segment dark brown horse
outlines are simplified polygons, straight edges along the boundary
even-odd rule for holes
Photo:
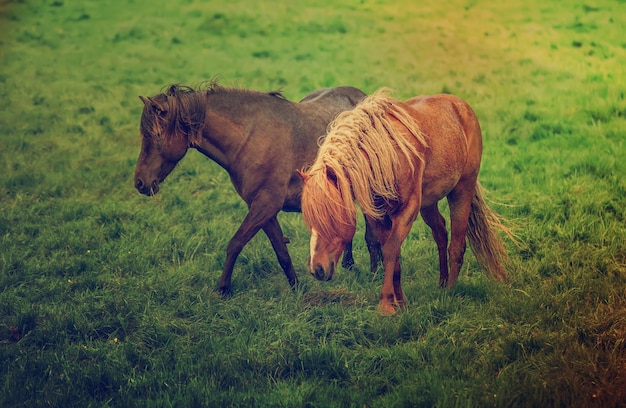
[[[401,283],[400,249],[419,213],[431,229],[438,248],[441,285],[451,287],[456,283],[464,257],[467,237],[478,261],[499,280],[508,278],[504,266],[508,254],[497,232],[501,231],[513,238],[510,230],[503,225],[500,217],[486,205],[478,178],[482,152],[481,130],[474,112],[466,102],[452,95],[440,95],[416,97],[402,103],[380,92],[364,100],[352,110],[341,114],[333,123],[321,146],[316,160],[306,173],[300,173],[305,181],[302,197],[302,210],[305,223],[311,232],[309,271],[319,280],[330,280],[343,245],[351,240],[356,230],[356,200],[369,221],[382,246],[384,269],[384,279],[379,306],[380,314],[390,314],[405,306]],[[438,208],[438,202],[447,197],[450,210],[451,236],[449,249],[445,222]]]
[[[297,279],[277,217],[278,211],[301,212],[300,200],[303,183],[296,170],[312,162],[318,149],[318,138],[325,133],[328,125],[339,113],[351,108],[366,96],[357,88],[345,87],[317,90],[298,103],[289,102],[278,92],[265,93],[224,87],[212,82],[208,87],[198,89],[177,85],[170,86],[167,91],[150,98],[140,97],[144,104],[141,120],[142,145],[134,176],[135,187],[141,194],[152,195],[159,191],[159,186],[190,148],[194,148],[216,162],[228,172],[235,189],[248,206],[249,212],[227,246],[225,264],[217,287],[221,293],[230,293],[231,278],[235,262],[242,249],[261,228],[268,236],[281,266],[291,286],[296,287]],[[372,268],[376,268],[380,248],[372,232],[368,228],[366,235]],[[350,267],[353,262],[350,242],[344,251],[343,266]]]

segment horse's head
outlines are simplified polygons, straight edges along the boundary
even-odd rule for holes
[[[344,197],[346,193],[341,187],[336,177],[332,171],[328,170],[324,172],[308,173],[299,172],[304,182],[302,197],[302,213],[305,224],[311,233],[310,250],[310,257],[308,263],[309,272],[318,280],[327,281],[331,279],[345,245],[353,239],[356,229],[356,209],[348,189],[348,197]]]
[[[136,167],[134,178],[135,186],[140,193],[147,195],[155,195],[159,189],[159,185],[173,169],[186,153],[188,146],[187,135],[181,132],[173,131],[171,113],[169,111],[168,96],[163,93],[152,98],[140,97],[144,104],[140,129],[142,137],[142,145]]]

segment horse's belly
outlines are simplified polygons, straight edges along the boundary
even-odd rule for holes
[[[422,201],[421,208],[429,207],[435,204],[446,196],[452,189],[438,189],[430,188],[425,191],[423,191],[422,196]]]
[[[430,177],[424,176],[422,184],[422,208],[432,206],[442,199],[447,196],[458,183],[461,177],[462,171],[460,170],[449,169],[449,170],[441,173],[437,176]]]
[[[430,150],[425,162],[426,163],[422,179],[422,207],[430,206],[447,196],[458,183],[464,173],[467,162],[467,149],[463,135],[455,132],[447,133],[448,139],[441,137],[435,140],[431,140]]]

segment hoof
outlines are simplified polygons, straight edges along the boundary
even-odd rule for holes
[[[378,307],[378,312],[380,316],[387,316],[395,314],[396,312],[405,308],[405,302],[403,298],[397,298],[393,300],[389,299],[386,301],[380,300]]]
[[[379,303],[378,308],[378,312],[379,316],[390,316],[396,313],[396,307],[394,307],[394,305],[387,303]]]
[[[297,292],[300,288],[299,280],[298,282],[297,280],[293,282],[290,282],[290,287],[293,292]]]
[[[218,287],[217,291],[220,296],[224,299],[228,299],[232,297],[232,291],[230,287]]]

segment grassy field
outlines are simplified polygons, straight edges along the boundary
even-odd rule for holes
[[[309,2],[164,0],[95,1],[45,0],[0,0],[0,407],[123,406],[444,407],[523,406],[626,407],[626,17],[624,0],[500,1],[456,0],[441,2],[313,0]],[[356,271],[341,270],[332,282],[317,282],[307,274],[308,237],[299,214],[279,215],[303,289],[292,293],[265,236],[259,235],[243,251],[235,268],[232,298],[224,300],[215,291],[227,243],[247,212],[222,169],[195,151],[188,154],[161,187],[157,198],[142,197],[134,190],[132,176],[140,145],[138,126],[142,106],[137,95],[153,95],[170,83],[197,84],[216,77],[225,85],[262,90],[280,89],[293,101],[320,87],[351,85],[370,93],[383,86],[394,88],[397,97],[444,92],[457,94],[474,106],[483,127],[485,145],[481,178],[495,209],[513,221],[524,246],[510,245],[510,283],[498,284],[479,269],[470,251],[455,290],[439,290],[435,245],[422,221],[416,223],[403,249],[403,280],[408,309],[390,317],[378,317],[376,307],[383,273],[371,275],[361,226],[355,243]]]

